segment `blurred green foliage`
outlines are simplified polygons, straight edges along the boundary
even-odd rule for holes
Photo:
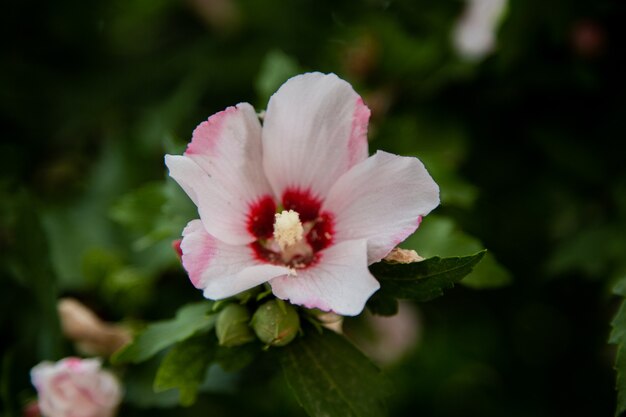
[[[626,7],[619,1],[512,1],[498,34],[498,49],[483,60],[467,63],[454,54],[449,33],[463,8],[462,1],[395,0],[335,1],[185,0],[81,2],[62,0],[46,3],[10,2],[1,15],[0,114],[4,137],[0,144],[0,264],[2,324],[0,388],[3,415],[18,416],[24,403],[35,394],[28,379],[28,370],[42,359],[57,359],[75,352],[69,342],[62,339],[54,310],[57,297],[75,295],[105,319],[133,323],[171,318],[181,304],[202,299],[183,273],[171,243],[196,211],[182,191],[164,175],[163,154],[181,152],[198,122],[230,105],[247,100],[262,111],[270,94],[290,75],[307,70],[333,71],[352,83],[372,110],[371,148],[420,157],[442,189],[442,204],[405,244],[424,256],[469,254],[487,246],[489,254],[466,283],[431,303],[420,304],[423,336],[416,350],[389,371],[395,392],[390,399],[391,415],[466,416],[510,416],[611,415],[615,408],[613,350],[607,343],[610,321],[619,303],[608,291],[626,272],[626,176],[623,142],[626,114],[622,36]],[[303,411],[287,393],[269,353],[237,375],[212,366],[200,388],[204,392],[192,408],[169,410],[180,400],[175,390],[156,395],[151,390],[159,360],[124,369],[127,398],[120,415],[139,416],[253,415],[302,415]]]

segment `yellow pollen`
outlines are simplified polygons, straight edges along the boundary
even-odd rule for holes
[[[292,210],[284,210],[280,213],[275,214],[274,230],[273,235],[282,250],[299,242],[303,237],[304,229],[297,212]]]

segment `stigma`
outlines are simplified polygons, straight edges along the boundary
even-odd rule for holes
[[[276,213],[275,218],[273,236],[283,252],[287,248],[296,244],[302,240],[304,233],[304,228],[301,221],[298,212],[291,210],[284,210],[280,213]]]

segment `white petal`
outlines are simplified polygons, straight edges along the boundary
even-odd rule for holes
[[[342,176],[332,188],[323,206],[322,211],[329,211],[335,217],[334,241],[339,242],[346,240],[361,239],[368,239],[368,260],[370,264],[378,261],[388,254],[394,247],[414,232],[419,225],[422,216],[426,215],[439,204],[439,188],[418,158],[398,156],[380,151]]]
[[[209,176],[198,164],[186,156],[166,155],[165,160],[170,175],[185,191],[198,207],[199,214],[208,232],[227,243],[236,245],[250,243],[256,239],[246,228],[247,221],[250,205],[245,196],[234,193]]]
[[[221,299],[232,296],[266,282],[272,278],[289,273],[289,268],[263,263],[255,259],[254,252],[248,245],[235,246],[224,243],[207,233],[200,220],[193,220],[188,224],[183,232],[183,239],[181,244],[183,265],[195,287],[204,290],[204,297],[211,299]]]
[[[230,107],[225,110],[213,115],[206,121],[197,126],[193,133],[191,142],[186,150],[185,155],[193,160],[206,172],[225,187],[239,194],[253,199],[263,194],[270,194],[271,190],[263,171],[262,160],[261,125],[253,107],[247,103],[241,103],[234,107]]]
[[[465,9],[456,24],[453,33],[453,44],[458,53],[464,58],[470,60],[477,60],[482,58],[494,49],[498,27],[503,13],[507,5],[507,0],[468,0]]]
[[[232,244],[241,244],[253,242],[256,238],[247,228],[252,205],[264,197],[273,195],[262,168],[261,128],[253,108],[245,102],[214,115],[195,129],[192,140],[184,156],[166,155],[165,161],[170,171],[170,176],[176,180],[198,207],[200,216],[208,232],[225,242]]]
[[[43,361],[37,365],[32,368],[30,372],[32,384],[39,390],[41,386],[45,385],[50,378],[52,376],[56,373],[56,369],[54,363],[47,361]]]
[[[332,246],[320,253],[321,257],[317,264],[303,270],[298,270],[296,276],[284,276],[272,279],[270,282],[273,292],[277,297],[308,308],[316,308],[326,311],[332,311],[339,314],[351,316],[358,315],[363,309],[367,300],[381,286],[369,271],[367,263],[367,245],[365,240],[355,240],[340,243]]]
[[[284,191],[290,187],[311,192],[314,197],[320,198],[324,196],[337,178],[351,167],[365,159],[368,155],[367,136],[367,128],[370,112],[360,97],[347,82],[340,79],[334,74],[309,73],[294,77],[287,81],[270,99],[264,121],[263,129],[264,167],[277,198],[281,198]]]

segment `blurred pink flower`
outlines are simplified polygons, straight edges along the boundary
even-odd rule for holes
[[[495,47],[497,30],[507,4],[507,0],[466,0],[466,7],[462,15],[456,24],[453,33],[453,43],[456,50],[463,58],[470,60],[477,60],[481,59],[492,51]]]
[[[34,367],[31,371],[31,380],[38,393],[38,404],[42,414],[46,417],[113,417],[121,400],[121,388],[116,378],[108,371],[101,369],[100,361],[96,359],[82,359],[74,357],[68,357],[56,363],[48,362],[43,362]]]
[[[66,337],[74,342],[78,351],[87,355],[108,356],[123,346],[131,341],[132,337],[130,331],[122,326],[116,324],[104,322],[92,311],[78,300],[71,298],[61,298],[57,305],[62,332]]]
[[[419,159],[379,152],[368,158],[367,129],[370,111],[350,85],[333,74],[309,73],[291,78],[271,97],[262,126],[251,104],[242,103],[214,115],[195,129],[191,142],[183,156],[166,155],[165,160],[171,174],[198,207],[200,219],[191,221],[183,231],[182,260],[193,284],[204,291],[204,297],[221,300],[268,281],[275,296],[295,304],[345,315],[357,315],[363,310],[366,300],[380,287],[367,266],[382,259],[399,243],[416,230],[422,218],[439,204],[439,189]]]
[[[400,301],[397,314],[389,317],[374,315],[368,312],[364,315],[365,323],[365,328],[349,328],[346,332],[358,347],[378,364],[384,366],[390,366],[399,362],[417,346],[420,340],[422,328],[418,311],[413,304],[407,301]]]

